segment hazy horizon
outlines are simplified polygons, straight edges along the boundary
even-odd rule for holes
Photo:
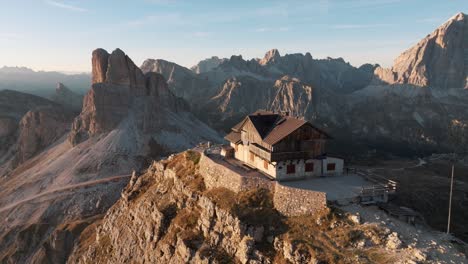
[[[91,52],[98,47],[110,51],[121,47],[139,66],[147,58],[168,60],[189,68],[201,60],[214,56],[227,59],[232,55],[242,55],[245,59],[260,58],[270,49],[277,48],[281,54],[310,52],[314,58],[340,57],[355,66],[371,63],[388,67],[399,54],[413,45],[458,12],[468,13],[468,2],[456,1],[449,2],[414,0],[346,0],[290,1],[286,3],[277,1],[239,1],[235,3],[221,3],[214,1],[189,2],[177,0],[102,1],[23,0],[5,5],[0,11],[0,54],[2,58],[0,65],[27,67],[37,71],[57,71],[67,73],[89,73],[91,69]]]

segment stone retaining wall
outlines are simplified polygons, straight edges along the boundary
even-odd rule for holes
[[[200,172],[203,177],[207,188],[214,188],[223,187],[235,192],[258,188],[264,188],[272,191],[274,206],[278,211],[287,216],[294,216],[308,214],[312,214],[326,207],[326,193],[295,188],[282,185],[276,181],[272,181],[263,177],[244,176],[239,173],[234,171],[223,165],[216,162],[206,155],[202,154],[200,161]]]
[[[289,216],[294,216],[308,214],[313,214],[325,208],[326,208],[326,192],[321,192],[301,189],[285,186],[275,182],[274,199],[274,204],[276,209],[283,214]]]

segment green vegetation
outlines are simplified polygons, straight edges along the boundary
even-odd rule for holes
[[[206,189],[205,186],[204,181],[202,176],[198,174],[197,170],[201,155],[200,153],[193,151],[189,150],[177,155],[170,160],[166,164],[166,168],[173,170],[178,178],[181,179],[185,186],[190,190],[194,192],[202,192]]]
[[[197,152],[190,150],[189,150],[185,152],[186,159],[192,162],[196,165],[199,164],[200,158],[201,158],[201,154]]]

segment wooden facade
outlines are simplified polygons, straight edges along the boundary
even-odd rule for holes
[[[317,128],[307,121],[285,115],[262,111],[254,113],[246,117],[243,121],[232,128],[232,132],[225,137],[230,143],[234,150],[234,157],[244,162],[250,167],[254,167],[266,173],[279,180],[288,179],[297,179],[307,177],[311,177],[319,175],[340,173],[343,166],[343,161],[338,159],[325,157],[325,149],[326,141],[331,138],[327,133]]]
[[[271,145],[262,140],[255,127],[250,120],[246,120],[241,130],[241,141],[244,146],[249,146],[249,150],[259,156],[269,161],[279,161],[291,159],[302,159],[313,158],[324,154],[325,144],[327,137],[324,133],[315,128],[308,123],[306,123],[273,145]]]

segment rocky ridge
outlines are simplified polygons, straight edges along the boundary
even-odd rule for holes
[[[218,66],[222,63],[228,59],[222,58],[215,56],[212,57],[201,61],[198,64],[190,68],[194,73],[198,74],[210,71]]]
[[[407,246],[400,238],[399,234],[378,223],[367,223],[357,215],[349,214],[337,209],[327,209],[314,215],[287,217],[280,214],[272,207],[271,195],[266,189],[253,189],[236,193],[224,188],[207,189],[204,183],[204,175],[198,172],[199,153],[188,151],[171,157],[167,160],[153,163],[144,174],[138,177],[134,175],[121,195],[121,199],[108,211],[101,222],[91,225],[83,232],[68,261],[70,263],[87,263],[91,261],[102,263],[146,262],[181,263],[371,263],[437,263],[441,259],[436,255],[428,257],[424,251],[414,246]],[[454,255],[452,260],[460,260],[463,255]]]

